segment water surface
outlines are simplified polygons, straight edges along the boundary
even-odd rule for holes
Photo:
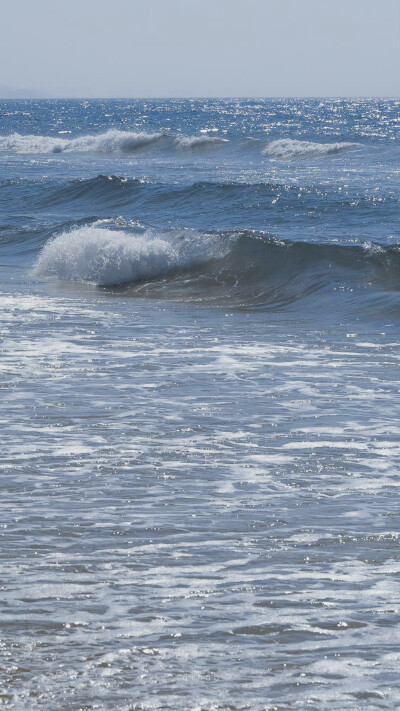
[[[399,666],[399,355],[399,100],[261,100],[0,101],[1,448],[2,452],[0,647],[3,705],[9,709],[214,711],[218,710],[391,709],[400,705]]]

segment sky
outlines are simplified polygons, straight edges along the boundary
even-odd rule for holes
[[[75,97],[148,97],[259,96],[400,96],[400,0],[65,0],[2,0],[0,36],[0,96]]]

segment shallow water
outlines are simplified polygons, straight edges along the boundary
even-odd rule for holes
[[[2,461],[0,649],[3,705],[15,709],[190,710],[393,709],[400,705],[398,465],[400,455],[397,101],[226,101],[200,102],[1,102],[1,317],[2,357],[0,363]],[[176,141],[179,136],[221,136],[227,142]],[[136,134],[162,134],[156,142],[139,140]]]

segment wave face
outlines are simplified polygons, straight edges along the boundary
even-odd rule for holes
[[[270,142],[264,150],[265,153],[278,158],[290,158],[320,156],[321,157],[333,155],[354,149],[360,148],[360,144],[352,142],[318,143],[308,141],[285,138]]]

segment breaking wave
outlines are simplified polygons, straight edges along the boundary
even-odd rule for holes
[[[349,246],[300,242],[284,242],[268,236],[246,231],[205,233],[184,229],[131,231],[108,229],[97,226],[85,226],[64,232],[48,242],[42,250],[33,271],[35,277],[50,277],[83,282],[102,287],[122,287],[134,294],[192,300],[244,306],[277,306],[295,302],[317,292],[326,291],[334,301],[342,294],[399,293],[400,245],[384,248],[370,244]],[[398,295],[394,300],[398,308]]]
[[[214,259],[222,257],[226,250],[222,241],[215,236],[202,236],[194,230],[149,231],[139,234],[124,231],[85,226],[68,232],[64,232],[45,245],[34,268],[34,275],[39,276],[54,276],[61,279],[78,280],[101,286],[107,286],[156,278],[178,269],[182,269]]]
[[[60,153],[65,152],[102,153],[131,152],[155,144],[164,138],[164,134],[160,133],[149,134],[142,132],[127,132],[115,130],[111,130],[99,135],[87,135],[71,139],[47,136],[23,135],[16,133],[6,136],[0,137],[0,151],[4,152],[27,153]]]
[[[103,133],[67,138],[58,136],[24,135],[17,133],[0,137],[0,152],[27,154],[88,153],[96,154],[127,154],[152,151],[193,152],[216,150],[230,144],[229,140],[220,136],[171,134],[160,132],[151,133],[123,131],[115,129],[111,129]],[[246,138],[238,143],[238,149],[252,152],[257,149],[266,155],[276,158],[319,157],[329,156],[353,149],[359,148],[361,144],[352,142],[322,143],[284,138],[272,141],[267,146],[257,139]]]
[[[360,147],[360,144],[352,142],[343,142],[329,143],[325,144],[307,141],[297,140],[287,138],[273,141],[264,149],[264,153],[279,158],[294,158],[298,157],[327,156],[336,154]]]
[[[186,150],[207,148],[227,143],[227,139],[207,135],[197,136],[174,136],[159,132],[151,133],[110,130],[104,133],[96,135],[87,135],[74,138],[65,138],[49,136],[23,135],[16,133],[6,136],[0,136],[0,152],[7,152],[25,154],[54,154],[68,152],[75,153],[126,154],[146,150]]]

